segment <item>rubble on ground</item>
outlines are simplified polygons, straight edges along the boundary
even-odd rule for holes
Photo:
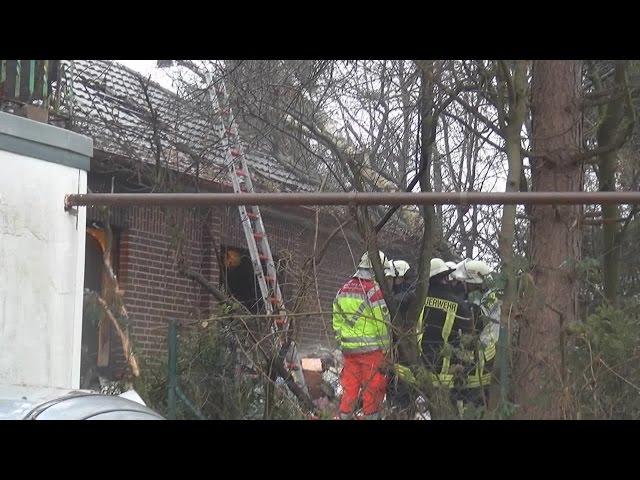
[[[337,349],[332,349],[319,345],[311,347],[307,347],[304,352],[300,352],[302,370],[309,395],[316,406],[323,414],[322,416],[326,416],[330,418],[337,413],[337,404],[338,400],[342,394],[342,388],[339,381],[339,376],[343,363],[343,359],[341,351]]]

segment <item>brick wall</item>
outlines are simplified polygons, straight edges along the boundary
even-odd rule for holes
[[[155,354],[163,351],[166,332],[161,326],[166,325],[166,321],[171,318],[182,320],[200,318],[205,315],[202,288],[180,275],[177,270],[174,259],[175,255],[174,238],[167,230],[163,217],[152,209],[132,208],[132,227],[125,230],[121,235],[120,256],[120,278],[121,286],[125,291],[125,301],[132,319],[132,335],[137,347],[146,354]],[[186,257],[190,266],[200,270],[203,262],[202,232],[194,223],[192,219],[188,219],[185,226],[185,247],[188,251]]]
[[[105,213],[92,208],[88,212],[88,220],[108,221],[120,231],[119,259],[117,271],[130,317],[132,338],[138,354],[149,362],[158,362],[166,352],[166,321],[171,318],[182,320],[204,318],[209,314],[214,303],[212,296],[196,283],[179,275],[175,264],[176,238],[181,236],[184,257],[190,269],[200,272],[209,281],[216,286],[221,283],[216,250],[223,245],[242,248],[247,248],[236,207],[220,207],[208,209],[173,209],[128,207],[111,209],[107,218]],[[333,334],[331,328],[331,304],[338,289],[353,273],[363,249],[355,233],[347,228],[348,243],[342,234],[336,235],[316,271],[316,278],[297,312],[310,312],[308,316],[294,317],[295,339],[302,345],[320,343],[328,346],[333,344]],[[300,273],[303,264],[313,251],[315,228],[315,216],[313,210],[297,207],[261,208],[271,248],[275,257],[288,260],[286,279],[282,286],[287,307],[290,311],[301,283]],[[325,214],[321,219],[317,243],[318,249],[338,223],[331,217]],[[119,341],[115,335],[112,339],[112,354],[123,363]],[[90,177],[90,185],[93,191],[102,191],[98,176]]]

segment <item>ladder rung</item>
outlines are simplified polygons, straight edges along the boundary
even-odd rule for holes
[[[259,258],[262,261],[268,261],[269,259],[269,257],[267,255],[261,254],[260,253]]]
[[[249,212],[247,212],[247,217],[251,219],[257,219],[258,217],[259,216],[255,213]]]
[[[257,232],[253,234],[254,238],[259,239],[260,239],[264,238],[264,234],[262,233]]]
[[[265,280],[265,281],[272,282],[276,281],[274,280],[276,279],[272,276],[266,275],[264,276]]]
[[[248,176],[247,172],[241,169],[236,169],[235,171],[236,175],[245,177]]]

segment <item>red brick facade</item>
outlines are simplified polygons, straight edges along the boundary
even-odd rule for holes
[[[197,284],[181,275],[176,266],[176,242],[182,236],[182,250],[188,267],[200,273],[215,286],[220,285],[220,275],[216,249],[225,246],[247,248],[236,207],[222,207],[205,210],[128,207],[111,209],[108,221],[119,234],[119,253],[116,269],[131,321],[131,331],[136,350],[147,361],[158,361],[165,352],[166,336],[166,322],[172,318],[183,320],[206,318],[214,304],[212,296]],[[317,270],[317,296],[315,282],[311,282],[311,292],[300,311],[315,313],[309,316],[296,317],[296,335],[298,343],[331,345],[333,338],[330,314],[320,315],[314,312],[330,312],[333,299],[337,291],[354,270],[354,265],[343,235],[335,236]],[[292,297],[298,292],[300,281],[298,274],[303,263],[313,251],[315,231],[315,215],[313,210],[299,207],[261,208],[271,247],[274,257],[289,260],[286,277],[281,285],[287,306],[291,308]],[[318,249],[323,244],[326,237],[337,225],[336,219],[324,214],[317,240]],[[362,253],[354,232],[349,232],[349,244],[356,259]],[[89,208],[87,219],[107,222],[106,216],[93,208]],[[119,356],[119,341],[114,337],[112,343],[112,354]],[[178,217],[183,224],[174,228]]]

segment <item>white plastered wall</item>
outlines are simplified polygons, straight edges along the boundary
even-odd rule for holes
[[[0,383],[69,388],[79,388],[85,239],[85,208],[79,208],[76,216],[66,212],[63,207],[64,195],[70,193],[86,193],[86,174],[84,170],[0,150]]]

